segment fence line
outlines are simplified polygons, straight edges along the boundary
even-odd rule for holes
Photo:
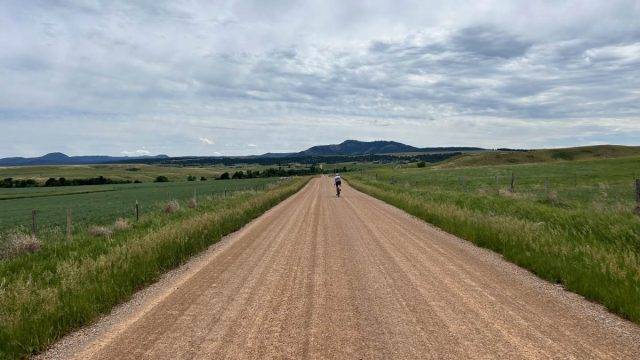
[[[64,238],[71,239],[75,228],[110,222],[119,218],[128,218],[137,222],[140,220],[143,204],[147,201],[138,199],[126,201],[126,196],[116,196],[112,201],[109,197],[104,199],[84,198],[77,204],[52,206],[56,201],[48,201],[37,204],[32,208],[25,208],[26,203],[15,203],[21,208],[3,208],[0,212],[0,237],[9,232],[16,230],[25,232],[35,236],[42,236],[52,232],[60,234]],[[207,186],[187,188],[181,187],[174,190],[165,188],[152,190],[142,196],[149,197],[148,204],[149,209],[154,208],[168,200],[175,199],[185,201],[205,195],[212,201],[220,200],[234,196],[236,193],[245,191],[250,192],[266,191],[270,184],[276,184],[281,181],[260,181],[243,184],[236,184],[231,189],[219,187],[211,187]],[[97,192],[86,192],[89,195]],[[29,198],[8,200],[24,200]],[[204,193],[197,191],[202,188]],[[73,214],[74,207],[77,214]],[[0,199],[0,204],[4,201]]]

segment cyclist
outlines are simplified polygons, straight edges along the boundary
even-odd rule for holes
[[[337,172],[334,178],[334,184],[336,188],[336,193],[338,197],[340,196],[341,186],[341,177]]]

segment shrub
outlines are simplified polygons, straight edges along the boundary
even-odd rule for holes
[[[422,168],[426,167],[426,162],[422,161],[420,162],[418,162],[417,165],[418,168]]]
[[[196,176],[190,175],[188,175],[187,180],[188,181],[195,181],[197,179]]]
[[[53,186],[59,186],[59,182],[54,178],[50,178],[48,179],[47,179],[44,185],[44,186],[48,187]]]
[[[120,218],[115,221],[114,226],[113,225],[114,230],[119,231],[128,229],[131,226],[128,220],[123,218]]]
[[[1,181],[3,182],[0,182],[0,187],[7,188],[12,188],[13,186],[13,178],[6,178]]]
[[[165,205],[164,212],[168,214],[170,214],[176,212],[180,210],[180,206],[178,201],[176,200],[171,200]]]
[[[221,174],[219,178],[218,176],[218,180],[226,180],[230,179],[230,174],[228,172],[224,172],[226,173]]]
[[[555,204],[559,203],[559,199],[558,194],[556,191],[549,191],[547,194],[547,201],[550,203]]]
[[[11,186],[18,188],[30,187],[34,187],[38,185],[36,181],[33,179],[19,179],[13,181],[13,185]]]
[[[108,238],[109,237],[113,234],[113,230],[105,226],[92,226],[88,231],[90,235],[97,237],[104,237]]]
[[[158,175],[154,181],[155,182],[169,182],[168,178],[165,176],[159,175],[159,177]]]
[[[188,200],[187,206],[192,209],[197,207],[197,199],[194,197]]]
[[[205,181],[208,179],[206,177],[202,176],[201,175],[200,181]]]
[[[244,172],[242,171],[238,171],[233,174],[232,179],[240,179],[244,178]]]
[[[62,177],[58,179],[53,178],[49,178],[44,184],[45,187],[60,186],[76,186],[93,185],[116,184],[127,184],[132,182],[129,180],[122,180],[105,178],[104,176],[100,176],[93,178],[80,178],[67,180],[66,178]],[[24,186],[36,186],[35,180],[30,179],[25,181],[28,183]],[[29,181],[33,181],[33,185],[29,185]]]
[[[42,245],[40,241],[35,237],[31,235],[16,232],[9,234],[4,245],[0,249],[0,259],[8,259],[12,258],[28,253],[32,253],[36,252],[40,250]]]

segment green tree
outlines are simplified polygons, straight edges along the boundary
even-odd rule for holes
[[[154,181],[155,182],[167,182],[169,181],[167,177],[165,176],[159,175],[159,177],[158,175]]]
[[[240,179],[244,178],[244,172],[242,171],[238,171],[234,173],[232,177],[234,179]]]

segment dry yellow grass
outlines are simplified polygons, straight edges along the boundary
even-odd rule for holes
[[[39,251],[42,244],[37,238],[31,235],[15,232],[9,234],[3,243],[3,245],[0,249],[0,259],[9,259],[28,253],[33,253]]]
[[[105,237],[107,238],[113,235],[113,230],[108,227],[104,226],[91,226],[88,231],[90,235],[97,237]]]
[[[113,227],[115,231],[120,231],[128,229],[131,226],[129,220],[122,218],[120,218],[116,220]]]
[[[176,200],[172,200],[168,202],[167,203],[164,208],[164,212],[168,214],[174,213],[180,210],[180,205],[178,201]]]

